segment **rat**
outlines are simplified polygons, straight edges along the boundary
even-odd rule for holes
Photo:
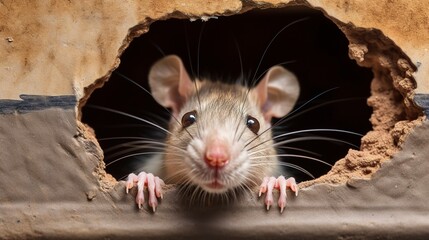
[[[148,205],[155,211],[159,200],[163,198],[162,188],[165,183],[191,185],[208,194],[224,194],[235,189],[241,190],[259,188],[259,196],[266,194],[264,203],[268,211],[274,202],[273,189],[279,189],[278,205],[282,213],[286,204],[286,189],[291,189],[297,197],[298,187],[294,177],[286,178],[282,175],[279,163],[273,143],[271,129],[271,121],[273,117],[278,118],[283,117],[292,110],[299,96],[299,83],[294,74],[279,65],[271,67],[256,86],[251,88],[236,84],[230,84],[202,79],[191,80],[181,60],[177,55],[169,55],[158,60],[150,69],[148,79],[152,95],[159,104],[171,110],[172,117],[169,126],[164,152],[161,158],[155,160],[151,170],[129,175],[126,184],[126,192],[136,186],[137,192],[135,201],[140,209],[144,203],[144,191],[147,186],[148,196]]]

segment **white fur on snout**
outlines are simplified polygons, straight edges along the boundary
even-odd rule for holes
[[[244,148],[245,143],[243,140],[238,142],[233,139],[233,134],[226,132],[229,130],[223,130],[216,133],[208,133],[207,131],[202,131],[201,135],[204,140],[196,136],[190,142],[187,148],[189,158],[183,159],[186,161],[187,165],[191,167],[189,174],[190,180],[194,182],[194,184],[199,186],[207,192],[216,193],[220,193],[225,192],[241,185],[245,182],[248,177],[249,169],[250,165],[248,152]],[[230,154],[230,160],[223,168],[212,168],[208,166],[204,159],[207,143],[209,136],[213,139],[213,134],[216,134],[216,138],[221,139],[226,142],[227,150]],[[221,188],[211,188],[207,186],[214,182],[215,180],[224,187]]]
[[[192,168],[191,170],[198,169],[203,169],[205,168],[205,164],[204,159],[202,153],[204,152],[205,146],[204,142],[200,139],[196,137],[194,137],[189,144],[187,148],[187,151],[189,155],[189,158],[185,158],[185,162],[186,160]]]

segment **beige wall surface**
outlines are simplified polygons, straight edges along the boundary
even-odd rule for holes
[[[70,1],[11,1],[5,0],[0,3],[0,63],[0,99],[19,99],[19,94],[50,95],[75,95],[80,99],[85,88],[98,79],[109,74],[118,64],[118,57],[128,43],[130,30],[150,19],[166,18],[168,15],[195,18],[237,13],[253,5],[267,7],[271,4],[280,6],[290,1],[267,1],[244,2],[233,0],[211,1]],[[408,0],[392,1],[312,1],[308,4],[322,8],[328,15],[345,23],[351,22],[358,27],[379,29],[390,38],[407,54],[419,70],[413,74],[418,84],[417,93],[429,93],[429,31],[429,13],[424,9],[429,9],[429,1],[415,1],[411,4]],[[148,28],[140,26],[143,32]]]
[[[429,190],[427,186],[429,166],[429,121],[425,120],[421,110],[412,107],[409,100],[417,93],[429,93],[429,31],[429,1],[386,0],[374,1],[358,0],[354,1],[334,0],[285,1],[269,0],[260,1],[218,0],[147,0],[63,1],[57,0],[26,1],[2,0],[0,7],[0,239],[27,239],[31,238],[52,239],[133,239],[152,238],[161,239],[210,237],[217,239],[225,235],[237,239],[311,239],[318,237],[329,239],[349,239],[386,238],[425,239],[429,234]],[[123,182],[118,182],[104,171],[103,153],[92,131],[77,119],[79,100],[86,98],[85,91],[105,80],[119,64],[119,57],[133,38],[146,32],[151,22],[171,17],[208,19],[212,16],[227,15],[243,12],[253,8],[283,7],[288,4],[312,5],[322,10],[354,41],[350,47],[350,55],[361,64],[372,64],[374,77],[368,102],[374,109],[371,119],[374,130],[362,137],[362,151],[353,151],[337,163],[331,172],[310,185],[300,184],[303,188],[298,198],[290,196],[286,211],[282,214],[274,208],[268,212],[264,209],[262,199],[253,194],[232,205],[197,208],[182,202],[175,186],[167,186],[164,198],[155,214],[145,205],[143,211],[135,207],[133,194],[125,194]],[[359,44],[359,34],[353,36],[348,30],[355,27],[379,29],[383,33],[378,35],[390,49],[390,38],[396,45],[391,58],[381,50],[365,52],[365,46]],[[348,175],[339,182],[330,176],[345,174],[346,167],[351,165],[360,172],[370,168],[372,175]],[[405,101],[395,105],[399,95],[392,88],[401,93]],[[418,87],[414,91],[414,79]]]

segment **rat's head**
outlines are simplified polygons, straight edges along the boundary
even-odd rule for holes
[[[293,107],[299,95],[299,84],[294,75],[280,66],[272,67],[255,87],[250,89],[237,85],[231,85],[207,81],[192,81],[184,68],[182,61],[176,56],[167,56],[155,63],[149,74],[149,82],[153,97],[164,107],[170,108],[173,116],[170,129],[171,133],[168,137],[165,160],[166,180],[194,185],[210,193],[222,193],[241,187],[251,187],[259,183],[262,177],[271,173],[278,167],[270,131],[272,118],[285,116]]]

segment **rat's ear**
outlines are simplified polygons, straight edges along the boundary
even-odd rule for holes
[[[149,72],[149,86],[150,86],[152,95],[159,104],[167,108],[171,108],[174,116],[177,116],[181,108],[192,92],[194,87],[192,82],[180,58],[175,55],[169,55],[157,61],[151,68]]]
[[[267,121],[271,121],[271,117],[283,117],[292,110],[299,96],[300,87],[296,75],[280,66],[275,66],[270,68],[264,77],[254,89],[252,89],[252,94],[258,99],[258,103],[264,116]]]

